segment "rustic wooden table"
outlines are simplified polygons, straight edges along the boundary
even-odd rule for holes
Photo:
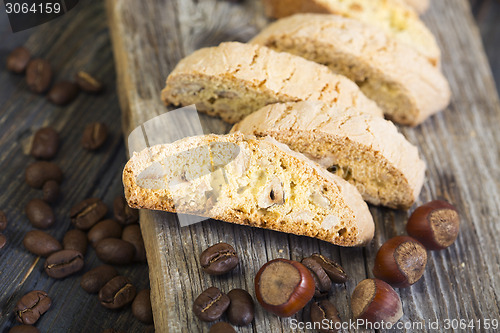
[[[108,88],[105,94],[98,96],[87,96],[82,94],[69,106],[59,107],[49,104],[44,97],[30,93],[22,76],[12,75],[0,67],[0,162],[3,171],[0,175],[0,209],[5,211],[10,222],[5,234],[8,238],[8,245],[0,251],[0,332],[8,332],[9,328],[16,324],[12,311],[18,299],[25,293],[34,289],[42,289],[48,292],[53,300],[52,308],[36,323],[41,332],[96,332],[111,327],[128,332],[139,332],[150,329],[133,318],[130,309],[119,311],[106,310],[100,306],[96,296],[86,294],[79,286],[80,276],[70,277],[60,281],[49,278],[43,271],[43,261],[28,253],[21,245],[25,232],[32,229],[24,214],[24,207],[31,198],[40,197],[40,192],[29,188],[24,182],[24,169],[33,159],[24,153],[27,142],[33,131],[42,126],[50,124],[59,130],[63,141],[62,146],[55,160],[65,172],[65,179],[62,186],[63,199],[55,208],[57,223],[47,231],[59,239],[71,228],[68,216],[69,208],[79,200],[93,196],[101,197],[110,208],[115,196],[122,192],[121,171],[126,160],[124,141],[121,132],[120,110],[115,90],[115,70],[103,1],[82,0],[76,8],[62,17],[41,26],[12,35],[3,7],[0,10],[0,64],[5,64],[5,58],[11,49],[24,43],[35,56],[47,58],[53,65],[56,79],[70,79],[79,68],[86,70],[104,81]],[[500,16],[500,3],[495,0],[471,0],[473,12],[478,21],[498,88],[500,84],[500,26],[496,23]],[[104,121],[110,128],[111,136],[105,146],[97,152],[91,153],[82,150],[79,142],[84,126],[90,121]],[[146,264],[118,267],[120,274],[126,275],[141,289],[148,286],[148,273]],[[470,287],[453,285],[454,278],[448,276],[448,266],[434,267],[433,277],[448,283],[451,288],[466,289]],[[85,270],[97,266],[100,262],[90,248],[86,258]],[[449,299],[442,305],[432,301],[433,306],[459,309],[458,299]],[[491,210],[474,211],[484,221],[494,223]],[[499,317],[498,303],[490,309],[490,317]],[[483,308],[471,299],[469,310],[473,312]],[[471,294],[481,294],[482,290],[475,283],[471,285]],[[498,154],[498,148],[478,147],[491,150],[493,154]],[[494,249],[495,244],[485,244],[487,249]],[[498,183],[498,179],[489,179],[491,183]],[[484,272],[477,272],[480,281]],[[478,202],[470,202],[467,209]],[[497,157],[492,156],[490,161],[496,161]],[[482,184],[470,184],[478,188]],[[452,259],[457,260],[455,251]],[[431,293],[439,293],[434,288]]]

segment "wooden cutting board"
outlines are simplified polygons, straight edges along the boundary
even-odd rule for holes
[[[408,139],[419,147],[428,165],[427,179],[418,204],[437,198],[449,200],[459,208],[462,218],[461,233],[455,245],[447,250],[430,254],[427,270],[422,280],[412,288],[399,290],[404,309],[403,322],[429,323],[438,320],[441,331],[446,319],[473,321],[478,329],[478,320],[499,318],[500,258],[497,242],[500,226],[495,220],[499,215],[500,186],[499,132],[500,112],[498,97],[475,23],[466,0],[435,0],[424,19],[436,36],[443,52],[443,69],[451,84],[453,99],[448,109],[414,129],[401,128]],[[253,279],[256,272],[268,260],[280,257],[298,260],[315,252],[320,252],[340,262],[351,277],[347,284],[334,286],[330,299],[337,307],[344,321],[352,317],[349,302],[350,295],[358,282],[372,275],[374,257],[379,246],[390,237],[404,233],[408,212],[370,207],[377,227],[374,242],[364,248],[341,248],[316,240],[211,220],[180,229],[174,214],[141,210],[141,226],[147,250],[155,325],[158,332],[207,332],[210,325],[195,318],[191,310],[193,299],[209,286],[215,286],[226,292],[236,287],[243,288],[254,294]],[[247,41],[267,23],[260,1],[248,0],[240,4],[214,0],[106,0],[118,78],[118,88],[123,115],[122,119],[125,136],[144,122],[167,111],[159,98],[165,79],[180,59],[199,48],[230,40]],[[240,267],[226,277],[212,277],[201,273],[198,256],[207,247],[222,240],[234,245],[241,258]],[[251,326],[239,328],[239,332],[288,332],[293,319],[306,320],[302,312],[291,318],[282,319],[265,312],[257,305],[256,318]],[[220,120],[200,115],[204,132],[225,133],[230,128]]]

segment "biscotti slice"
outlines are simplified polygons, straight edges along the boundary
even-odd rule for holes
[[[417,12],[421,14],[425,12],[426,12],[429,7],[430,3],[430,0],[405,0],[405,2],[414,8]]]
[[[374,222],[368,208],[356,188],[341,178],[330,173],[301,154],[295,152],[271,138],[258,139],[253,136],[245,136],[240,133],[222,136],[214,135],[191,137],[169,144],[158,145],[134,154],[125,166],[123,177],[126,199],[131,207],[192,214],[229,222],[313,237],[342,246],[362,246],[372,239],[374,231]]]
[[[292,15],[298,13],[330,13],[352,18],[381,29],[389,35],[409,45],[425,56],[431,64],[438,66],[440,63],[441,53],[434,36],[420,19],[417,12],[407,4],[400,0],[263,0],[267,15],[276,18],[280,18]]]
[[[420,158],[417,148],[407,141],[404,137],[390,121],[368,115],[359,115],[347,109],[341,110],[332,108],[318,102],[301,102],[270,105],[249,116],[233,127],[232,132],[239,131],[246,134],[252,134],[259,137],[270,136],[307,156],[332,172],[342,177],[357,187],[365,200],[373,204],[396,208],[407,209],[414,203],[420,192],[424,180],[425,164]]]
[[[410,47],[387,35],[381,30],[358,21],[335,15],[319,14],[298,14],[279,20],[269,26],[250,42],[269,47],[277,51],[285,51],[328,66],[334,72],[346,76],[358,84],[364,94],[376,102],[388,118],[405,125],[417,125],[433,114],[445,108],[449,103],[451,94],[448,82],[439,69],[429,64],[423,56]]]
[[[276,52],[263,46],[232,42],[219,44],[219,46],[201,49],[181,60],[168,77],[162,95],[164,103],[184,106],[196,104],[198,111],[220,117],[228,123],[235,123],[266,105],[274,103],[309,100],[321,100],[330,105],[355,106],[361,111],[382,116],[382,111],[375,103],[367,98],[351,80],[333,73],[326,67],[291,54]]]

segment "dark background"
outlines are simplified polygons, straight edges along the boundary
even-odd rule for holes
[[[32,229],[24,214],[24,207],[30,199],[41,196],[40,191],[30,189],[24,182],[24,168],[34,160],[23,152],[29,138],[37,128],[47,125],[53,126],[61,133],[62,145],[55,161],[65,171],[65,179],[62,186],[63,200],[54,206],[58,222],[47,231],[61,241],[65,232],[72,228],[67,215],[71,206],[84,198],[96,196],[102,198],[110,209],[110,218],[113,198],[122,193],[121,171],[126,161],[124,141],[121,132],[120,111],[115,90],[115,72],[103,1],[83,1],[67,14],[41,26],[13,34],[9,25],[4,7],[0,5],[0,152],[0,207],[7,215],[10,224],[4,233],[8,239],[8,243],[0,252],[0,332],[7,332],[15,323],[12,311],[19,298],[27,292],[36,289],[46,290],[53,299],[52,308],[38,321],[37,326],[43,332],[99,332],[103,329],[112,327],[129,332],[141,332],[152,328],[138,322],[132,315],[130,308],[119,311],[107,310],[100,306],[96,295],[88,295],[79,287],[80,275],[60,280],[51,279],[43,271],[43,258],[39,260],[24,249],[22,245],[23,234]],[[82,93],[73,103],[65,107],[57,107],[47,102],[44,97],[30,93],[23,77],[5,72],[4,65],[6,56],[14,47],[25,44],[35,56],[48,59],[53,66],[56,80],[71,79],[78,70],[86,70],[105,82],[107,90],[103,95],[89,96]],[[471,0],[471,9],[477,21],[498,89],[500,81],[500,2],[496,0]],[[109,126],[111,135],[104,147],[96,152],[86,152],[80,146],[81,135],[86,124],[92,121],[102,121]],[[118,266],[119,273],[129,277],[139,290],[148,287],[147,265]],[[101,264],[90,247],[86,257],[85,271]]]

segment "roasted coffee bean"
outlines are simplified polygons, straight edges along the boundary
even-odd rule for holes
[[[34,254],[39,256],[46,257],[50,255],[55,252],[62,250],[62,246],[58,240],[49,234],[45,232],[38,230],[32,230],[27,232],[23,240],[23,244],[26,249],[30,252]]]
[[[26,182],[30,187],[40,189],[48,180],[53,180],[59,183],[61,183],[63,176],[61,169],[55,163],[44,161],[38,161],[31,164],[26,168],[25,177]]]
[[[0,234],[0,249],[1,249],[6,245],[7,241],[7,240],[6,236],[1,233]]]
[[[224,274],[230,271],[236,267],[239,263],[239,259],[233,247],[226,243],[220,243],[212,246],[203,251],[200,256],[200,261],[203,271],[209,274],[214,275],[219,275]]]
[[[146,252],[139,224],[133,224],[125,227],[122,234],[122,239],[130,243],[134,246],[135,250],[135,255],[134,260],[140,262],[147,262],[146,256]]]
[[[134,299],[136,295],[136,288],[130,283],[129,279],[123,276],[117,276],[112,279],[103,286],[99,292],[99,295],[98,295],[100,303],[105,307],[111,309],[118,309],[123,307],[131,303]]]
[[[134,246],[130,243],[126,241],[119,239],[112,238],[109,238],[98,241],[95,245],[95,250],[97,255],[99,259],[106,263],[113,264],[129,264],[133,261],[135,254],[135,250]]]
[[[20,299],[16,305],[15,310],[16,318],[18,322],[29,325],[32,325],[36,323],[40,317],[42,315],[50,308],[51,304],[51,300],[45,291],[35,290],[26,294]]]
[[[31,325],[20,325],[12,327],[9,331],[9,333],[40,333],[40,330],[39,330],[35,327]]]
[[[122,228],[120,224],[114,220],[110,219],[105,220],[101,221],[96,224],[92,227],[88,233],[88,239],[92,246],[94,247],[97,242],[103,239],[110,238],[120,238],[122,234]]]
[[[60,194],[60,188],[59,184],[55,181],[53,180],[49,180],[43,185],[42,190],[43,195],[42,196],[42,200],[48,203],[54,203],[58,201]]]
[[[139,211],[128,206],[126,200],[123,196],[119,196],[115,198],[113,203],[113,207],[115,219],[122,224],[126,225],[138,222],[139,216]]]
[[[132,312],[135,317],[142,322],[148,324],[153,324],[153,316],[151,303],[150,298],[150,289],[145,289],[138,292],[132,304]]]
[[[87,235],[82,231],[77,229],[73,229],[66,232],[63,239],[63,248],[67,250],[74,250],[80,252],[83,256],[86,254],[88,245]]]
[[[310,308],[310,314],[311,322],[316,323],[320,323],[323,327],[322,323],[328,322],[328,328],[326,327],[319,329],[319,332],[324,333],[331,333],[339,331],[334,328],[337,323],[341,323],[338,312],[333,304],[327,300],[322,300],[318,302],[312,302]]]
[[[29,50],[24,47],[17,47],[8,55],[7,60],[7,70],[14,73],[19,74],[24,73],[29,62],[31,58],[31,54],[30,54]]]
[[[36,131],[34,135],[31,148],[30,153],[33,157],[41,159],[52,159],[57,153],[59,146],[60,139],[58,132],[54,128],[50,127],[44,127]]]
[[[332,282],[326,272],[321,265],[312,258],[308,257],[303,259],[301,263],[305,266],[311,271],[313,278],[315,282],[315,292],[314,297],[323,297],[327,296],[329,291],[330,291]]]
[[[50,64],[47,60],[41,59],[32,59],[28,64],[26,70],[26,81],[30,90],[36,93],[43,93],[47,91],[50,86],[52,79],[52,70]]]
[[[195,299],[193,306],[193,311],[196,316],[201,320],[207,322],[215,321],[221,317],[228,307],[230,303],[230,300],[228,296],[215,287],[211,287],[207,289]]]
[[[105,142],[107,138],[108,134],[107,126],[103,123],[98,122],[94,122],[89,124],[85,127],[84,132],[82,138],[82,148],[89,150],[96,150],[102,146]]]
[[[0,210],[0,232],[5,230],[7,227],[7,218],[4,212]]]
[[[27,217],[33,226],[39,228],[44,229],[48,228],[54,224],[55,220],[54,214],[52,209],[47,203],[40,199],[33,199],[28,202],[25,208],[25,210]]]
[[[231,324],[238,326],[245,326],[249,324],[253,321],[255,311],[254,306],[254,302],[250,294],[246,290],[240,289],[232,289],[227,295],[230,300],[230,304],[228,308],[226,313],[228,319]]]
[[[98,198],[89,198],[78,203],[71,208],[70,213],[71,220],[75,227],[82,230],[88,230],[93,226],[105,216],[107,212],[107,206]]]
[[[73,250],[61,250],[50,255],[46,260],[44,267],[46,272],[50,277],[58,279],[64,278],[75,273],[79,271],[83,268],[84,264],[83,256],[80,252]]]
[[[103,83],[99,81],[93,77],[88,73],[83,71],[79,71],[75,76],[75,80],[78,85],[80,89],[88,93],[99,93],[103,91],[104,87]]]
[[[77,97],[79,90],[79,86],[73,82],[67,81],[62,81],[55,83],[49,91],[47,95],[47,99],[51,102],[56,105],[60,105],[61,106],[66,105],[73,101]]]
[[[88,293],[97,293],[105,284],[119,274],[114,267],[107,265],[101,265],[89,271],[83,275],[80,284],[83,289]]]
[[[225,322],[219,322],[215,324],[210,328],[209,333],[236,333],[236,332],[233,327],[229,324]]]
[[[312,260],[313,259],[321,265],[327,274],[330,278],[332,282],[337,283],[344,283],[348,280],[348,276],[344,270],[339,264],[328,258],[320,254],[315,253],[311,255]]]

